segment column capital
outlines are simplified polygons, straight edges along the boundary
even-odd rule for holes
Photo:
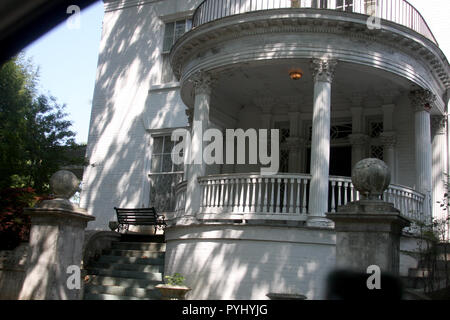
[[[202,71],[198,71],[188,80],[193,83],[194,88],[195,92],[195,95],[201,94],[205,94],[210,95],[211,93],[212,88],[216,82],[216,79],[211,76],[208,72]]]
[[[389,148],[389,147],[393,147],[395,146],[397,141],[397,137],[396,132],[383,132],[380,134],[380,138],[382,142],[383,146]]]
[[[350,134],[349,136],[350,144],[353,146],[364,146],[368,144],[370,139],[368,135],[363,134],[359,133],[355,133],[357,134]]]
[[[419,89],[410,92],[409,97],[411,102],[411,106],[414,110],[416,112],[425,111],[429,112],[430,111],[432,107],[432,103],[436,100],[436,96],[429,90],[423,89]]]
[[[337,62],[336,60],[328,59],[322,59],[314,58],[311,62],[311,69],[313,76],[314,81],[318,81],[327,82],[331,83],[333,79]]]
[[[433,134],[434,135],[441,135],[446,133],[447,119],[447,117],[443,115],[434,115],[430,117],[431,123],[431,131]]]

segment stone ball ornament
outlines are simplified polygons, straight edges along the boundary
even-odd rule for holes
[[[351,180],[354,186],[360,193],[363,199],[376,200],[380,199],[381,196],[388,187],[391,179],[389,167],[381,160],[374,158],[368,158],[360,161],[353,167]]]
[[[50,187],[55,197],[58,198],[68,199],[72,197],[78,190],[80,183],[80,181],[73,172],[66,170],[60,170],[53,174],[50,179]]]

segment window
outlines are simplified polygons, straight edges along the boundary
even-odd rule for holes
[[[191,29],[192,25],[192,20],[190,19],[177,20],[179,21],[170,22],[165,24],[165,28],[163,46],[163,53],[171,52],[170,51],[174,43],[186,32]]]
[[[336,0],[336,9],[339,10],[351,12],[353,12],[353,0]]]
[[[154,207],[159,212],[170,212],[175,210],[175,186],[182,181],[184,166],[183,164],[179,165],[174,164],[171,157],[174,143],[171,139],[171,135],[154,137],[153,138],[153,150],[151,162],[150,185],[150,206]]]
[[[379,138],[381,134],[383,131],[383,122],[370,122],[370,137],[373,138]]]
[[[171,82],[176,81],[175,77],[172,70],[169,59],[169,53],[174,43],[186,32],[191,29],[192,25],[192,19],[184,19],[177,21],[166,23],[164,33],[162,61],[161,78],[161,83],[167,83]]]
[[[172,150],[175,144],[171,140],[171,136],[167,135],[168,136],[154,137],[153,140],[153,150],[151,170],[152,173],[159,173],[182,172],[183,170],[183,165],[177,165],[172,162]]]
[[[371,138],[370,147],[370,157],[375,158],[379,158],[377,159],[383,160],[384,153],[383,152],[384,149],[381,143],[380,136],[383,131],[384,125],[383,127],[383,122],[378,120],[372,120],[374,121],[369,121],[369,127],[368,125],[369,133],[369,137]]]

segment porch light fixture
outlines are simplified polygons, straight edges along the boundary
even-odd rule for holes
[[[289,75],[292,80],[297,80],[301,79],[303,75],[302,71],[298,69],[299,70],[294,70],[290,71]]]

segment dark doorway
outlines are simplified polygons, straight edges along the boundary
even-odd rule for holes
[[[331,147],[330,152],[330,169],[329,174],[333,176],[343,176],[350,177],[352,168],[351,167],[351,160],[352,150],[351,146],[343,146],[341,147]]]
[[[351,157],[352,153],[351,146],[341,146],[337,147],[330,147],[330,162],[329,175],[336,176],[343,176],[350,177],[352,168],[351,167]],[[311,173],[310,172],[311,148],[307,148],[306,165],[307,173]]]

